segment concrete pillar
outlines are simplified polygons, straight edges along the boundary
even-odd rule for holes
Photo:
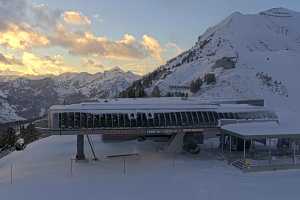
[[[76,160],[85,160],[84,149],[84,135],[77,135],[77,149]]]
[[[294,140],[293,143],[293,164],[296,164],[296,144]]]
[[[245,161],[246,158],[246,140],[244,138],[243,143],[244,141],[243,148],[243,155]]]
[[[231,153],[232,149],[232,136],[230,134],[229,139],[229,144],[230,142],[229,146],[229,150]]]

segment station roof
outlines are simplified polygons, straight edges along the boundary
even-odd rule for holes
[[[248,122],[232,124],[222,126],[222,131],[223,133],[238,137],[244,139],[255,139],[276,138],[299,138],[300,140],[300,126],[296,124],[292,123],[280,122],[280,123],[276,121],[258,121],[254,122]]]
[[[216,110],[224,112],[232,112],[241,110],[246,111],[250,111],[265,110],[264,106],[254,106],[241,103],[252,101],[250,100],[224,99],[217,99],[211,100],[207,99],[191,98],[161,97],[159,98],[132,98],[106,99],[102,99],[95,102],[89,102],[77,104],[65,105],[55,105],[50,108],[50,111],[59,112],[59,111],[72,112],[85,111],[90,112],[109,111],[113,112],[126,111],[132,111],[132,112],[141,110],[150,112],[160,110],[169,111],[176,110],[207,110],[212,111]]]

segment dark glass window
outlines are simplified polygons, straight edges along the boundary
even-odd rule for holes
[[[171,126],[176,126],[177,124],[176,116],[175,113],[170,113],[171,122]]]
[[[217,112],[213,112],[213,113],[214,118],[217,122],[219,118]]]
[[[119,125],[120,127],[124,127],[125,125],[125,121],[124,114],[122,113],[120,114],[119,115]]]
[[[116,114],[112,114],[112,127],[117,127],[118,125],[118,115]]]
[[[74,114],[75,113],[72,112],[68,113],[68,128],[74,128]]]
[[[165,126],[165,120],[164,113],[158,113],[159,117],[159,126]]]
[[[81,126],[80,124],[81,128],[87,128],[87,117],[86,113],[82,113],[80,114],[81,116],[81,120],[80,118]]]
[[[198,117],[196,112],[192,112],[192,116],[195,124],[199,124],[199,122]]]
[[[93,128],[93,115],[89,113],[87,115],[87,120],[88,128]]]
[[[152,117],[154,117],[152,113],[148,113],[147,116],[148,126],[150,127],[154,127],[154,118]]]
[[[99,128],[100,126],[100,118],[98,114],[95,114],[94,117],[94,126],[95,128]]]
[[[142,127],[142,113],[137,113],[137,127]]]
[[[186,112],[187,117],[188,121],[188,125],[193,125],[194,123],[193,122],[192,113],[190,112]]]
[[[110,114],[106,114],[106,127],[112,127],[112,115]]]
[[[131,127],[137,127],[137,119],[136,119],[134,114],[132,112],[130,115],[130,119]]]
[[[218,118],[220,119],[224,119],[224,117],[223,113],[218,113]]]
[[[188,120],[185,112],[181,112],[182,121],[182,125],[185,126],[189,125],[188,124]]]
[[[204,119],[201,112],[197,112],[197,114],[199,121],[200,125],[202,123],[204,123]]]
[[[125,127],[130,127],[130,120],[128,114],[124,114],[124,117]]]
[[[142,114],[142,127],[147,127],[148,125],[147,120],[146,113],[142,113],[141,116]]]
[[[76,128],[80,128],[80,113],[78,112],[75,113],[75,118],[74,127]]]
[[[154,124],[155,128],[157,126],[159,126],[159,118],[158,113],[154,113]]]
[[[177,112],[175,113],[176,115],[177,121],[177,125],[180,126],[182,125],[182,120],[181,113]]]
[[[214,123],[215,122],[214,117],[212,112],[208,112],[209,121],[212,123]]]
[[[207,112],[201,112],[202,116],[203,114],[204,121],[205,123],[209,123],[209,120]]]
[[[171,120],[170,113],[165,113],[166,126],[171,126],[172,125]]]

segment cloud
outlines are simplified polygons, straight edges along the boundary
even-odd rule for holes
[[[0,53],[0,63],[4,64],[5,65],[23,65],[22,61],[12,56],[5,55],[2,53]]]
[[[24,52],[22,56],[22,61],[24,64],[24,66],[20,71],[26,74],[36,75],[45,74],[54,74],[56,75],[67,72],[74,71],[73,67],[66,65],[64,61],[62,56],[58,55],[54,56],[39,56],[32,53],[26,52]]]
[[[141,59],[147,57],[147,52],[141,43],[137,42],[135,38],[132,35],[126,34],[124,36],[120,41],[114,41],[110,40],[105,37],[99,37],[90,32],[71,32],[66,30],[64,26],[59,26],[55,35],[50,39],[53,45],[61,46],[68,49],[71,54],[84,56],[93,55],[102,56],[107,58],[130,59]]]
[[[143,38],[143,43],[142,41],[143,46],[147,49],[150,54],[161,63],[163,63],[164,62],[161,56],[161,54],[163,51],[163,50],[159,42],[154,38],[150,36],[146,35],[144,35]]]
[[[170,42],[165,45],[167,49],[174,50],[175,50],[175,51],[177,55],[182,53],[183,51],[183,49],[179,47],[176,43]]]
[[[37,32],[36,32],[28,25],[19,26],[14,24],[9,24],[7,29],[5,31],[1,32],[0,33],[0,44],[6,47],[8,47],[14,49],[29,49],[33,47],[38,47],[45,46],[49,45],[49,41],[46,36],[43,35]]]
[[[91,20],[86,16],[85,17],[82,13],[75,11],[65,11],[63,14],[63,18],[66,23],[76,25],[89,25],[91,24]]]
[[[101,18],[100,14],[94,14],[93,17],[96,21],[100,23],[104,22],[104,20],[105,19]]]
[[[103,70],[104,69],[104,65],[100,64],[102,63],[97,63],[97,62],[93,60],[88,58],[89,59],[85,59],[84,62],[84,67],[89,67],[87,68],[91,67],[96,68],[99,70],[99,69]]]

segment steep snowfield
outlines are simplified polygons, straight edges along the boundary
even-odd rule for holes
[[[300,176],[299,171],[282,171],[266,173],[245,174],[221,161],[216,160],[209,157],[190,157],[186,155],[177,155],[174,161],[174,155],[156,152],[155,145],[151,144],[134,142],[115,144],[103,144],[98,136],[94,137],[96,153],[100,158],[99,162],[79,163],[73,162],[72,168],[73,172],[71,177],[71,160],[76,148],[76,136],[54,136],[34,143],[29,146],[22,152],[14,152],[0,160],[0,186],[1,199],[17,200],[22,199],[38,200],[69,199],[78,200],[87,199],[91,200],[102,199],[126,199],[130,200],[141,199],[145,200],[162,199],[180,200],[185,199],[208,199],[212,200],[227,199],[237,200],[270,199],[274,200],[291,199],[299,199],[299,192]],[[124,162],[122,158],[104,159],[104,155],[109,155],[120,152],[143,152],[139,157],[126,158],[125,164],[126,169],[124,174]],[[89,149],[86,149],[87,156],[91,157]],[[12,167],[12,185],[11,182],[11,165]]]
[[[231,15],[217,25],[208,29],[202,36],[200,36],[194,47],[175,58],[168,61],[166,65],[162,66],[156,71],[156,75],[151,74],[151,84],[145,85],[146,91],[151,91],[155,85],[159,86],[163,94],[168,93],[170,85],[185,85],[189,86],[192,80],[199,78],[203,78],[207,73],[214,73],[217,79],[216,84],[203,84],[200,90],[195,96],[210,98],[219,97],[246,98],[265,98],[266,104],[274,108],[281,108],[300,111],[298,104],[300,97],[298,89],[300,66],[300,28],[299,24],[300,18],[300,13],[283,8],[275,8],[256,14],[243,14],[236,12]],[[219,61],[224,58],[230,58],[235,64],[235,68],[225,68]],[[146,76],[142,81],[149,77]]]

